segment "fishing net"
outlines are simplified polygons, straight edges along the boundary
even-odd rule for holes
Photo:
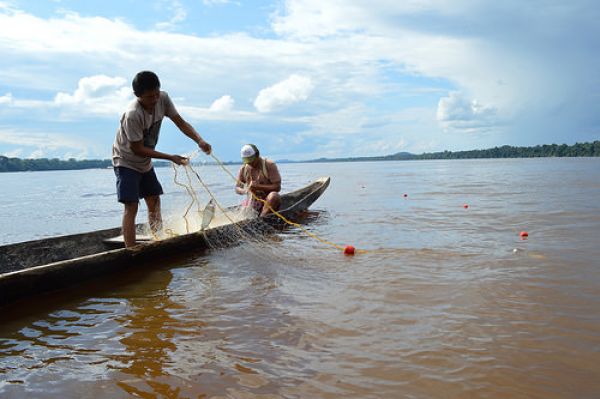
[[[161,240],[192,233],[201,233],[209,249],[231,248],[243,244],[245,253],[250,253],[275,260],[284,256],[276,247],[291,230],[297,230],[297,227],[286,223],[284,218],[273,216],[268,220],[259,217],[258,212],[251,206],[242,206],[243,199],[259,201],[249,193],[247,197],[236,195],[232,198],[229,194],[233,193],[237,180],[231,171],[214,156],[219,168],[208,167],[206,163],[199,162],[198,151],[187,156],[190,161],[187,165],[172,165],[173,182],[183,195],[176,207],[163,212],[162,225],[154,232],[145,224],[139,234],[154,240]],[[219,177],[213,176],[216,171],[220,173]]]

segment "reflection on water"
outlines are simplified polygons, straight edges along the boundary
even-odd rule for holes
[[[152,280],[151,284],[144,284],[144,292],[135,292],[129,297],[127,314],[116,319],[126,328],[119,340],[123,347],[123,352],[118,357],[124,367],[116,368],[122,373],[128,374],[125,378],[119,378],[117,385],[132,396],[143,397],[151,393],[168,396],[174,393],[169,384],[160,382],[160,377],[164,375],[164,368],[170,364],[169,357],[176,347],[172,340],[175,334],[176,322],[171,316],[171,312],[177,307],[166,294],[166,290],[171,278],[170,273],[158,273],[158,278]],[[149,285],[152,291],[147,291]]]
[[[316,165],[281,165],[285,176],[301,182],[326,170],[333,176],[331,187],[304,219],[307,229],[337,243],[369,251],[351,258],[324,246],[295,228],[273,233],[264,240],[217,250],[167,264],[150,265],[63,293],[45,296],[42,302],[30,301],[3,315],[0,330],[0,397],[179,398],[462,398],[466,397],[593,398],[600,392],[600,271],[598,267],[600,218],[600,160],[552,160],[451,161]],[[520,230],[530,231],[528,240],[519,239]]]

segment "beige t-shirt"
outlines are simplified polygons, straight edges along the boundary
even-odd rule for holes
[[[134,154],[130,147],[130,142],[134,142],[143,140],[144,146],[154,149],[157,143],[162,122],[164,116],[173,117],[178,114],[170,98],[166,92],[161,91],[159,100],[151,114],[143,108],[137,99],[131,102],[121,118],[120,123],[112,149],[112,160],[113,166],[121,166],[130,168],[143,173],[149,171],[152,167],[151,157],[145,157]]]

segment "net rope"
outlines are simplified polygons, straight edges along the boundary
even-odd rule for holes
[[[186,175],[187,185],[178,180],[178,166],[172,163],[174,174],[173,180],[175,185],[184,188],[191,200],[185,209],[183,216],[185,227],[185,233],[189,234],[200,229],[193,229],[190,213],[195,204],[198,216],[202,215],[204,211],[200,206],[200,201],[192,183],[194,175],[201,187],[208,195],[220,213],[226,220],[226,224],[230,225],[234,232],[230,231],[231,237],[220,235],[216,240],[213,234],[211,240],[205,233],[209,246],[214,247],[230,246],[241,239],[254,245],[258,245],[260,250],[264,249],[264,240],[260,239],[275,232],[274,228],[266,223],[258,220],[253,220],[252,226],[238,222],[252,218],[260,219],[255,211],[249,206],[245,208],[240,206],[229,208],[224,207],[213,192],[192,165],[191,160],[199,155],[199,150],[195,150],[188,157],[188,163],[182,165]],[[310,231],[299,223],[290,220],[279,212],[271,207],[269,203],[248,189],[247,194],[253,200],[259,202],[284,223],[301,231],[311,238],[329,247],[344,251],[345,247],[324,238]],[[235,185],[240,184],[238,180],[226,166],[212,151],[210,155],[218,166],[231,178]],[[164,233],[169,237],[180,235],[172,228],[165,228]],[[355,253],[365,253],[370,252],[363,249],[355,249]],[[155,239],[157,238],[154,232]]]

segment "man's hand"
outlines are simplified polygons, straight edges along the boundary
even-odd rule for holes
[[[249,191],[256,195],[260,194],[264,189],[263,185],[258,183],[259,182],[251,181],[250,182],[247,187],[248,191]]]
[[[246,189],[249,193],[250,192],[254,193],[256,191],[255,186],[256,185],[255,182],[251,181],[247,184]]]
[[[172,162],[178,165],[187,165],[189,162],[188,158],[177,155],[172,155],[170,159]]]
[[[198,142],[198,145],[202,151],[208,155],[210,155],[212,149],[211,145],[202,139],[201,138]]]

